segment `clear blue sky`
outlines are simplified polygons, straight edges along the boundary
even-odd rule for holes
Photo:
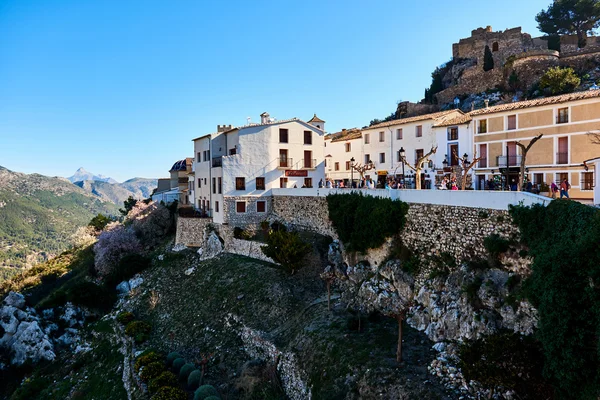
[[[256,122],[260,113],[267,110],[273,117],[309,119],[315,112],[326,121],[329,133],[345,127],[365,126],[372,118],[388,116],[399,100],[420,101],[433,69],[451,58],[452,43],[469,36],[472,29],[491,24],[495,31],[522,25],[525,32],[538,36],[534,15],[550,4],[550,0],[505,0],[500,3],[479,0],[379,1],[261,1],[45,0],[0,0],[0,165],[17,171],[69,177],[80,165],[92,172],[108,175],[120,181],[136,176],[162,178],[175,160],[193,155],[192,138],[214,131],[217,124],[245,125],[248,115]]]

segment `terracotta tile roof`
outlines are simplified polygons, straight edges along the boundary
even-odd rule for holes
[[[589,90],[587,91],[567,94],[537,99],[523,101],[493,106],[472,111],[467,114],[470,116],[475,116],[495,113],[527,108],[556,104],[559,104],[571,101],[593,98],[600,97],[600,90]]]
[[[327,122],[322,120],[316,116],[316,112],[313,117],[314,118],[310,118],[312,119],[308,121],[309,123],[312,122],[320,122],[324,123]]]
[[[331,142],[336,142],[357,139],[362,137],[362,131],[358,128],[350,128],[352,129],[342,130],[342,131],[330,134],[325,137],[325,140],[331,140]]]
[[[470,116],[461,112],[459,115],[450,117],[451,118],[444,119],[438,122],[433,125],[435,127],[443,127],[459,125],[468,124],[472,119]]]
[[[433,119],[438,119],[452,113],[461,112],[453,109],[454,110],[449,110],[433,113],[413,117],[398,119],[378,124],[364,129],[377,129],[383,127],[389,127],[389,126],[405,124],[426,120]]]

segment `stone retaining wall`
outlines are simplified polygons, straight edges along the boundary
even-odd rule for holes
[[[212,219],[206,218],[190,218],[178,217],[176,225],[176,235],[175,244],[183,244],[187,246],[201,247],[204,241],[204,233],[206,226],[212,222]]]

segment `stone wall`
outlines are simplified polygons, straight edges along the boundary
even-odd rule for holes
[[[259,226],[261,222],[266,219],[272,208],[272,196],[263,196],[259,197],[253,196],[230,196],[224,198],[224,220],[228,221],[229,225],[242,227],[250,225]],[[242,201],[246,203],[246,213],[238,213],[236,209],[236,204],[238,201]],[[266,201],[266,212],[257,212],[257,201]]]
[[[337,239],[337,235],[329,220],[327,201],[326,197],[312,197],[286,196],[278,196],[274,198],[272,212],[269,219],[278,220],[303,230],[314,232]]]
[[[498,50],[493,53],[494,61],[503,64],[506,59],[511,56],[536,47],[530,35],[521,31],[521,27],[512,28],[504,31],[493,32],[491,26],[474,30],[469,38],[460,39],[458,43],[453,44],[453,58],[474,58],[478,59],[480,65],[483,65],[483,58],[485,46],[488,45],[492,51],[494,43],[498,43]]]
[[[460,95],[483,92],[500,84],[504,81],[503,69],[500,65],[489,71],[483,71],[482,63],[465,70],[459,79],[457,84],[441,91],[435,95],[439,104],[444,104],[452,102],[455,97]]]
[[[175,244],[183,244],[187,246],[200,247],[203,245],[204,239],[204,233],[206,226],[212,222],[212,219],[206,218],[190,218],[178,217],[176,225],[176,235]]]

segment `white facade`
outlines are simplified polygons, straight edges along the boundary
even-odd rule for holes
[[[334,183],[338,184],[343,181],[345,185],[349,185],[349,181],[353,178],[357,182],[360,177],[359,173],[355,171],[353,172],[351,167],[353,158],[355,164],[363,164],[363,156],[362,135],[360,129],[355,129],[345,130],[329,135],[325,137],[325,169],[326,177]]]
[[[226,223],[228,218],[226,201],[229,198],[266,196],[272,188],[290,187],[317,187],[320,180],[325,180],[323,131],[303,121],[296,119],[281,121],[263,120],[264,124],[255,124],[227,130],[199,138],[194,140],[196,169],[194,181],[202,183],[196,187],[194,204],[198,208],[208,203],[211,216],[216,223]],[[205,161],[207,153],[210,161]]]

